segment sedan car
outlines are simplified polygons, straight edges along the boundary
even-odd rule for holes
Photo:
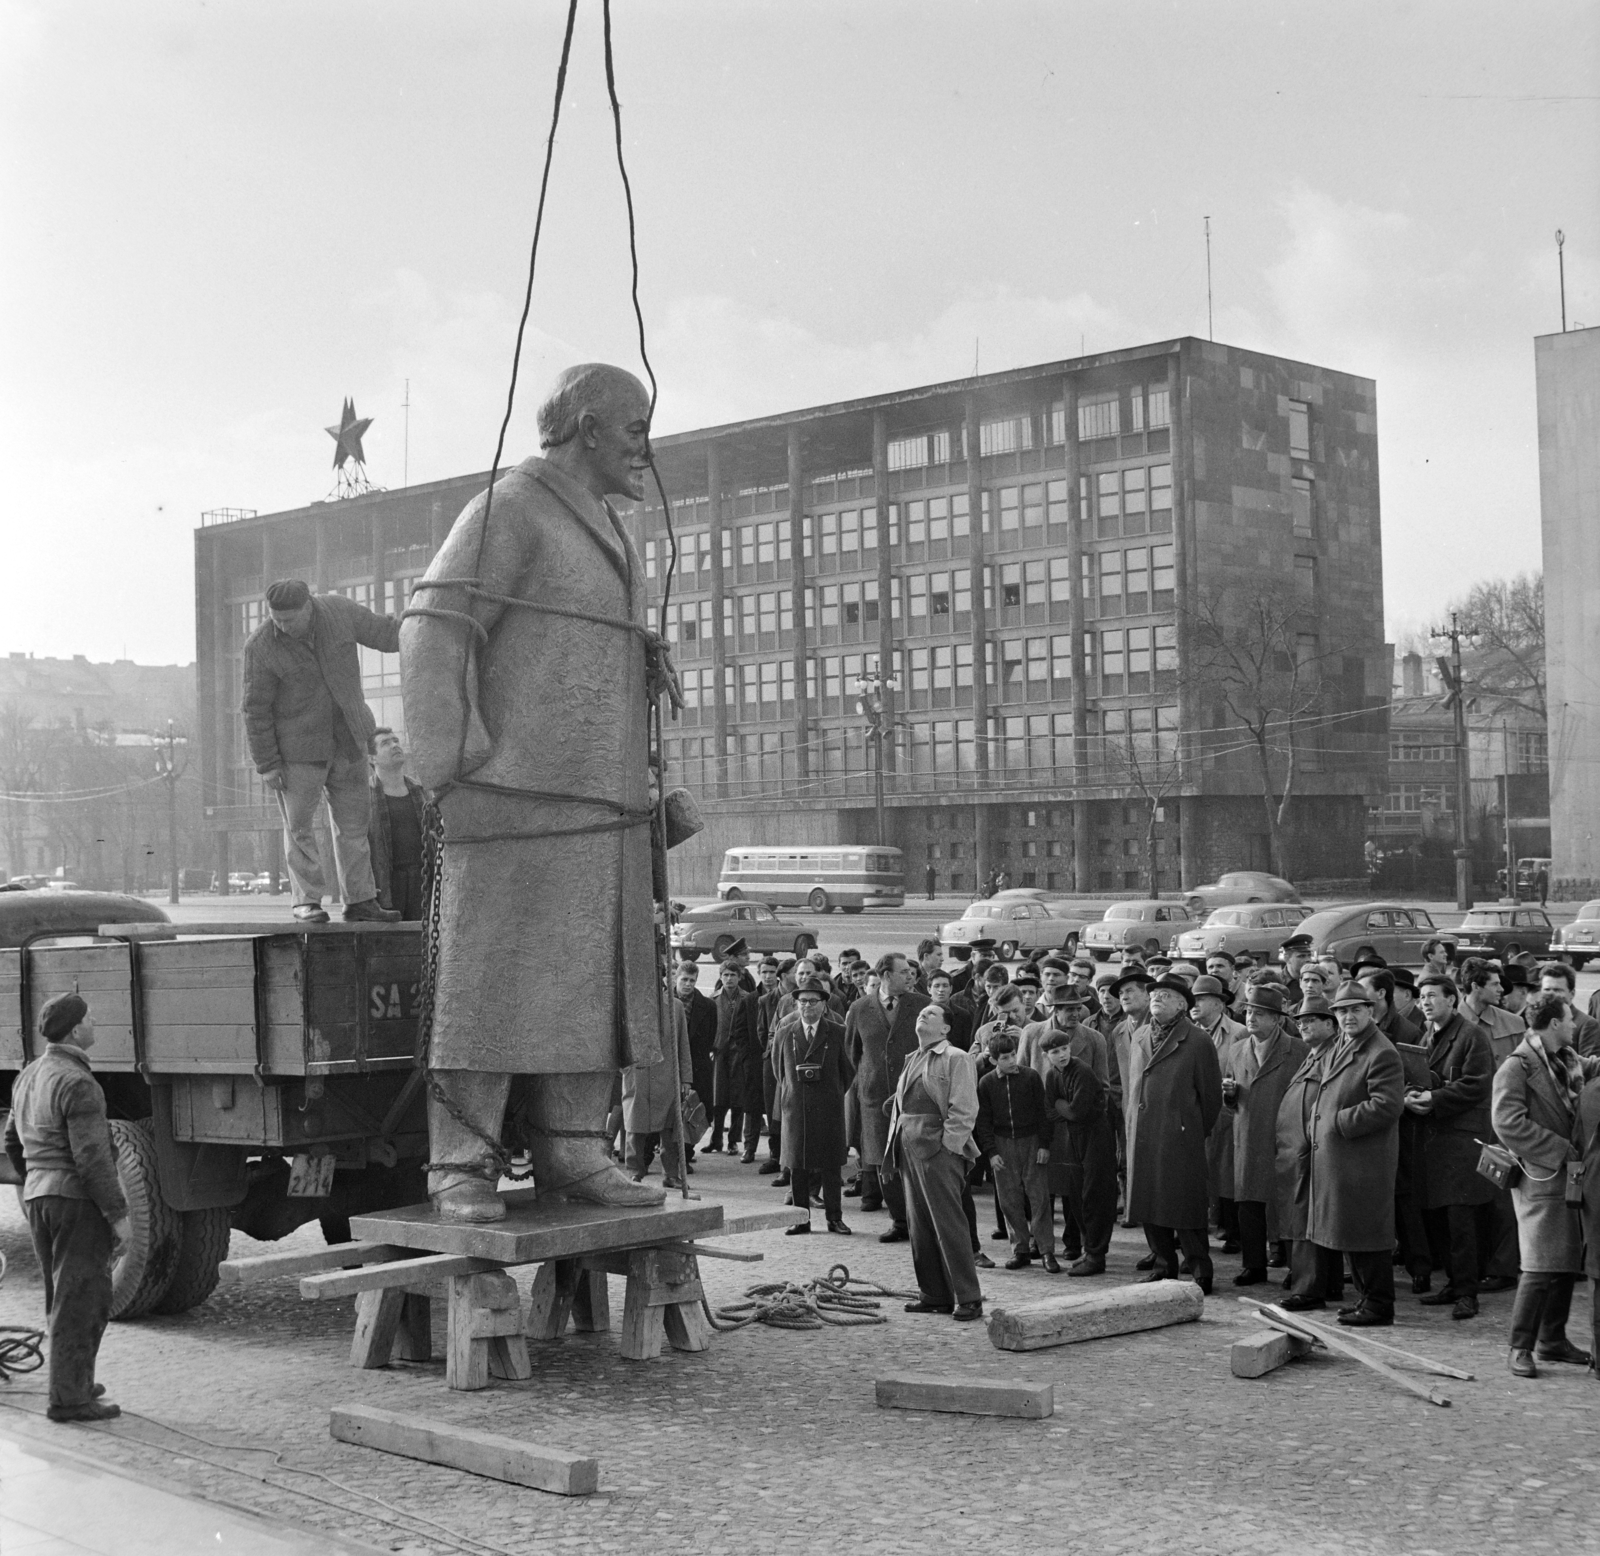
[[[1375,903],[1349,903],[1318,911],[1301,921],[1297,932],[1311,936],[1313,956],[1330,955],[1347,965],[1363,956],[1376,952],[1390,965],[1421,966],[1423,945],[1437,937],[1453,942],[1454,935],[1442,934],[1426,911],[1418,907],[1379,902]]]
[[[1474,955],[1498,957],[1514,956],[1524,951],[1530,951],[1542,957],[1549,951],[1554,931],[1548,915],[1538,907],[1508,907],[1478,907],[1467,913],[1455,935],[1457,956]]]
[[[709,953],[719,961],[736,941],[743,939],[751,952],[803,955],[817,946],[815,936],[802,924],[780,918],[768,905],[747,900],[714,903],[678,914],[670,935],[671,945],[678,952]]]
[[[1263,872],[1241,871],[1223,874],[1217,882],[1192,889],[1185,897],[1185,904],[1192,916],[1199,916],[1210,910],[1225,906],[1255,903],[1280,903],[1299,904],[1301,899],[1295,887],[1286,880]]]
[[[960,919],[943,924],[940,938],[945,945],[968,944],[981,940],[994,942],[1002,961],[1035,951],[1074,953],[1087,922],[1082,917],[1056,912],[1033,896],[998,894],[993,898],[972,903]]]
[[[1145,900],[1114,903],[1106,909],[1102,921],[1087,926],[1082,938],[1083,945],[1099,961],[1106,961],[1111,954],[1132,947],[1143,949],[1148,954],[1158,954],[1169,949],[1176,936],[1194,927],[1195,918],[1183,904],[1167,901]]]
[[[1550,943],[1550,951],[1568,961],[1576,969],[1580,969],[1590,960],[1600,956],[1600,899],[1593,899],[1582,904],[1575,920],[1557,930]]]
[[[1210,913],[1201,925],[1177,935],[1176,950],[1182,957],[1197,961],[1220,950],[1235,956],[1246,953],[1256,958],[1275,958],[1282,942],[1295,933],[1309,910],[1299,905],[1258,903],[1218,908]]]

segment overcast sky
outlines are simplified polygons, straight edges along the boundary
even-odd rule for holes
[[[639,222],[643,298],[665,432],[940,380],[990,370],[1207,331],[1203,216],[1212,217],[1216,338],[1377,379],[1388,626],[1403,634],[1477,579],[1539,565],[1533,336],[1559,328],[1554,229],[1566,229],[1568,320],[1600,325],[1600,7],[1592,3],[1238,3],[615,0],[617,67]],[[389,487],[488,467],[503,401],[565,5],[556,0],[137,0],[0,0],[0,287],[0,402],[5,588],[0,650],[169,662],[193,658],[192,533],[204,508],[288,509],[330,492],[333,423],[347,394],[375,421],[366,443],[371,479]],[[532,451],[532,410],[554,369],[579,359],[635,361],[622,210],[603,86],[599,0],[584,0],[563,119],[510,457]],[[410,380],[409,465],[401,403]]]

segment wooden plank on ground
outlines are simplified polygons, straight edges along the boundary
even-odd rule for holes
[[[598,1460],[501,1435],[462,1427],[401,1412],[357,1405],[333,1408],[330,1415],[330,1434],[338,1440],[560,1495],[588,1495],[598,1490]]]
[[[1051,1417],[1054,1407],[1053,1384],[956,1376],[905,1374],[880,1378],[875,1381],[877,1407],[1036,1419]]]
[[[809,1219],[809,1211],[804,1207],[783,1207],[774,1211],[737,1216],[725,1220],[713,1235],[720,1237],[772,1230],[780,1230]]]
[[[1247,1379],[1265,1376],[1283,1366],[1291,1360],[1309,1353],[1314,1347],[1309,1339],[1276,1330],[1270,1330],[1235,1341],[1230,1349],[1230,1370],[1233,1376]]]
[[[449,1277],[470,1275],[502,1268],[496,1262],[454,1255],[430,1255],[368,1266],[358,1270],[338,1270],[304,1277],[300,1282],[301,1298],[312,1300],[343,1297],[389,1286],[402,1286]]]
[[[352,1266],[366,1265],[407,1258],[412,1251],[392,1245],[368,1242],[350,1242],[307,1251],[287,1251],[223,1261],[218,1267],[223,1285],[240,1285],[271,1278],[293,1275],[303,1275]]]
[[[1204,1310],[1204,1296],[1194,1282],[1170,1280],[1117,1287],[1098,1292],[1066,1295],[991,1311],[987,1321],[990,1342],[998,1349],[1016,1351],[1034,1350],[1199,1320]]]

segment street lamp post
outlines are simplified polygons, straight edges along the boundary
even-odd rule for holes
[[[167,785],[168,797],[169,891],[169,904],[177,904],[180,900],[180,881],[178,865],[176,788],[181,772],[176,761],[176,737],[173,720],[168,719],[165,739],[156,746],[156,773]]]
[[[1449,628],[1434,628],[1430,635],[1435,638],[1448,640],[1451,647],[1450,658],[1438,657],[1436,662],[1440,676],[1449,693],[1447,701],[1453,711],[1456,752],[1457,825],[1455,848],[1457,909],[1469,910],[1473,905],[1469,828],[1470,808],[1470,777],[1465,698],[1462,675],[1461,644],[1463,633],[1459,626],[1457,613],[1451,611]]]
[[[855,682],[858,693],[857,711],[868,720],[869,733],[874,749],[874,777],[876,844],[880,847],[886,846],[883,748],[884,728],[884,691],[898,692],[899,682],[874,670],[866,673]]]

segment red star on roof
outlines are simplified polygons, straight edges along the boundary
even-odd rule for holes
[[[325,429],[336,442],[336,450],[332,467],[340,471],[348,459],[353,459],[359,464],[364,465],[364,455],[361,439],[372,423],[372,418],[357,418],[352,399],[347,398],[344,403],[340,423]]]

